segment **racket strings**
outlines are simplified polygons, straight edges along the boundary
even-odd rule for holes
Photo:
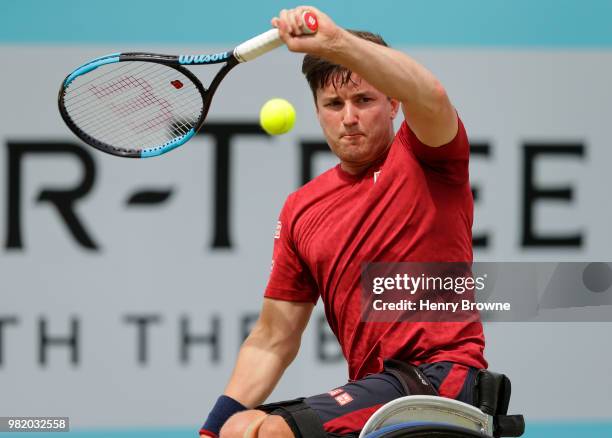
[[[89,122],[83,122],[82,128],[90,128],[94,123],[99,124],[101,128],[107,128],[108,126],[103,124],[104,122],[113,121],[115,117],[114,116],[102,118],[97,118],[83,112],[79,114],[81,119],[86,120],[86,116],[91,116]],[[187,90],[177,94],[176,99],[185,99],[184,104],[196,104],[200,99],[199,94],[195,94],[188,101],[185,95],[192,92],[194,90]],[[84,107],[90,108],[90,111],[94,114],[98,114],[98,109],[87,103],[87,99],[81,99],[81,105],[75,105],[73,111],[74,115],[80,112],[78,110]],[[149,99],[146,99],[141,96],[138,97],[138,102],[134,102],[136,107],[132,109],[137,109],[138,103],[140,103],[142,108],[153,102]],[[184,130],[187,133],[193,124],[193,120],[188,120],[183,118],[179,118],[178,123],[184,126],[191,125]],[[158,80],[164,72],[155,76],[147,77],[148,80]],[[119,108],[116,108],[118,114],[121,115],[128,111],[123,111]],[[129,70],[123,69],[122,73],[127,74],[128,70],[132,74],[133,72]],[[120,87],[114,86],[113,90],[118,91]],[[126,64],[137,64],[134,62],[127,62]],[[136,124],[135,116],[131,116]],[[90,89],[88,92],[93,91],[95,95],[95,91]],[[90,80],[88,84],[90,84],[94,81]],[[70,103],[75,102],[71,98]],[[147,117],[145,113],[143,119]],[[90,94],[88,93],[80,93],[83,94]]]
[[[131,111],[135,111],[146,108],[153,104],[158,104],[160,111],[165,112],[169,109],[169,104],[167,100],[152,93],[152,88],[149,82],[159,80],[161,75],[154,76],[147,72],[146,80],[135,74],[126,75],[124,70],[123,74],[118,81],[107,81],[101,86],[92,84],[93,81],[89,81],[90,85],[86,93],[81,93],[87,96],[80,101],[84,101],[80,107],[76,105],[72,106],[71,112],[76,116],[80,116],[84,121],[88,115],[93,119],[92,114],[98,114],[98,109],[90,104],[87,107],[90,111],[78,111],[81,107],[85,107],[90,98],[91,94],[95,95],[98,99],[103,100],[119,92],[123,98],[123,102],[119,104],[112,103],[115,113],[120,116],[124,116]],[[176,93],[175,97],[184,98],[185,91],[181,93]],[[75,101],[67,99],[70,105]],[[167,74],[167,70],[163,72]],[[133,96],[129,95],[133,92]]]
[[[122,116],[130,114],[130,112],[145,109],[157,101],[150,99],[146,99],[140,96],[135,96],[132,101],[127,104],[120,104],[113,107],[114,111],[112,115],[104,114],[100,115],[98,111],[94,110],[86,114],[74,111],[73,114],[82,120],[82,128],[91,124],[96,124],[102,128],[106,124],[111,123],[115,120],[116,116]],[[177,94],[176,98],[183,99],[181,103],[184,105],[196,105],[202,100],[199,96],[188,93],[183,93]],[[168,102],[164,101],[160,106],[160,111],[164,113],[168,111]],[[139,117],[135,114],[131,114],[131,120],[137,121]],[[140,118],[146,118],[147,114],[145,112]]]
[[[176,117],[171,120],[165,119],[165,121],[168,121],[166,132],[166,136],[167,140],[162,142],[156,142],[155,146],[159,146],[164,144],[169,141],[186,134],[189,130],[195,126],[195,120]],[[148,128],[155,128],[155,120],[141,119],[143,120],[134,120],[132,124],[132,135],[126,135],[123,139],[124,143],[133,144],[143,144],[143,133]],[[108,123],[98,128],[100,129],[109,129],[110,123]],[[92,125],[82,127],[84,131],[92,130]],[[133,146],[129,149],[141,149],[147,146],[141,146],[139,147]]]
[[[175,69],[161,64],[147,62],[132,61],[102,66],[86,75],[76,78],[65,92],[64,103],[67,112],[72,120],[81,130],[94,139],[118,149],[131,150],[159,147],[181,137],[194,128],[201,115],[203,108],[202,97],[199,90],[187,76]]]
[[[115,65],[113,69],[105,69],[101,74],[98,70],[99,74],[95,75],[88,74],[88,76],[82,76],[77,79],[79,79],[78,86],[74,82],[70,85],[71,95],[65,99],[71,100],[83,95],[79,91],[87,90],[86,87],[93,82],[100,82],[102,78],[111,74],[117,75],[122,72],[125,73],[129,71],[133,71],[142,67],[134,62],[123,62]],[[91,76],[93,76],[88,80],[84,79]]]
[[[137,97],[128,105],[118,106],[114,107],[115,112],[111,117],[107,116],[96,116],[98,112],[92,112],[93,116],[86,118],[82,117],[83,121],[79,127],[86,129],[94,125],[103,128],[107,128],[114,123],[117,115],[121,117],[131,115],[130,121],[134,125],[145,124],[153,121],[146,112],[139,117],[129,113],[133,111],[137,111],[153,104],[155,101],[151,99],[145,99],[141,97]],[[198,105],[201,101],[200,95],[191,95],[188,93],[177,94],[177,98],[184,99],[181,103],[184,105]],[[163,117],[168,114],[168,102],[164,102],[161,106],[159,114],[152,119]],[[179,121],[188,121],[180,116],[176,116]]]
[[[87,105],[91,96],[90,97],[91,86],[103,83],[103,76],[110,80],[108,75],[113,72],[115,76],[143,75],[141,74],[145,71],[144,67],[157,64],[151,64],[148,66],[142,66],[146,63],[134,62],[122,62],[118,64],[114,64],[115,70],[101,74],[98,78],[91,79],[73,89],[73,84],[70,85],[71,94],[65,97],[65,101],[70,102],[75,109]],[[164,70],[160,70],[157,75],[150,71],[146,71],[147,79],[152,80],[156,80],[163,75],[168,73]]]
[[[133,133],[125,137],[124,140],[129,143],[140,143],[142,139],[142,132],[146,130],[146,128],[154,128],[155,119],[151,120],[144,117],[140,119],[132,119]],[[172,123],[169,128],[170,135],[172,138],[181,136],[188,132],[195,125],[195,120],[176,117],[172,119]],[[112,121],[98,126],[99,129],[108,129],[112,125]],[[82,125],[82,129],[87,132],[92,129],[92,124]],[[195,102],[194,103],[199,104],[199,102]]]

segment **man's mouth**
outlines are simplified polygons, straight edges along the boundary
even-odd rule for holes
[[[345,138],[356,138],[365,134],[361,133],[352,133],[350,134],[343,134],[342,137]]]

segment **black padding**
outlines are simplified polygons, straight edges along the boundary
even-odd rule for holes
[[[263,405],[256,408],[273,415],[278,415],[285,419],[286,422],[292,431],[296,438],[329,438],[324,429],[321,421],[317,414],[304,402],[304,397],[292,400],[284,401]]]
[[[525,426],[524,417],[521,415],[498,415],[494,417],[494,431],[495,429],[494,437],[518,437],[522,436],[525,430]]]
[[[384,365],[385,371],[391,374],[399,380],[407,396],[408,395],[428,395],[437,396],[438,392],[437,391],[422,371],[418,368],[405,362],[394,360],[385,360]]]
[[[503,379],[498,400],[498,405],[496,414],[501,415],[506,415],[508,412],[511,394],[511,381],[507,376],[503,375]]]
[[[525,423],[522,415],[507,415],[511,394],[511,384],[510,380],[506,375],[492,372],[487,370],[480,370],[477,376],[475,390],[475,398],[476,406],[487,414],[493,416],[494,422],[494,437],[518,437],[523,435],[525,428]]]
[[[478,408],[488,415],[507,415],[511,393],[511,383],[508,377],[503,374],[496,373],[486,370],[480,370],[476,378],[475,393],[475,403]]]

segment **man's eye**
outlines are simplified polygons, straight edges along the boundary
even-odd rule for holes
[[[338,101],[332,101],[328,102],[325,106],[330,107],[335,107],[340,105],[342,104]]]

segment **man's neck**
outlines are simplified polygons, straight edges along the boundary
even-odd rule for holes
[[[340,166],[342,170],[351,175],[357,176],[363,173],[368,169],[373,166],[381,162],[388,152],[392,143],[391,141],[385,150],[373,159],[363,163],[358,163],[341,161]]]
[[[356,176],[361,174],[365,172],[373,163],[358,164],[342,162],[340,164],[341,169],[347,173]]]

